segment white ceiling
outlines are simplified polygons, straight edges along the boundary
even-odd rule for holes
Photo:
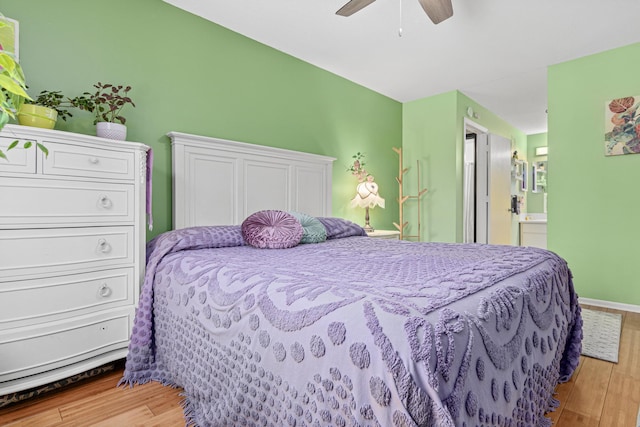
[[[163,0],[169,3],[401,102],[406,102],[453,90],[460,91],[527,134],[546,132],[546,66],[640,41],[640,0],[453,0],[454,16],[438,25],[432,24],[416,0],[378,0],[350,17],[342,17],[334,14],[347,0]]]

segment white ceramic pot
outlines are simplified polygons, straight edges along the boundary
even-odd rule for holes
[[[119,123],[105,122],[98,122],[96,125],[96,133],[98,137],[100,137],[117,140],[126,140],[127,131],[127,127]]]

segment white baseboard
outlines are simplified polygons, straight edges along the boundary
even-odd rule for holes
[[[592,299],[588,298],[579,297],[579,303],[582,304],[600,307],[632,312],[640,313],[640,306],[603,300]]]

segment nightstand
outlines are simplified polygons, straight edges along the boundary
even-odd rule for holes
[[[371,232],[366,232],[369,237],[379,238],[384,239],[399,240],[400,234],[400,232],[396,230],[375,230]]]

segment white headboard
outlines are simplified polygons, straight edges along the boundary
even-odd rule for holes
[[[335,158],[313,154],[176,132],[169,132],[172,143],[173,194],[173,229],[204,225],[239,225],[249,215],[257,211],[267,209],[293,210],[315,216],[331,216],[332,165]]]

